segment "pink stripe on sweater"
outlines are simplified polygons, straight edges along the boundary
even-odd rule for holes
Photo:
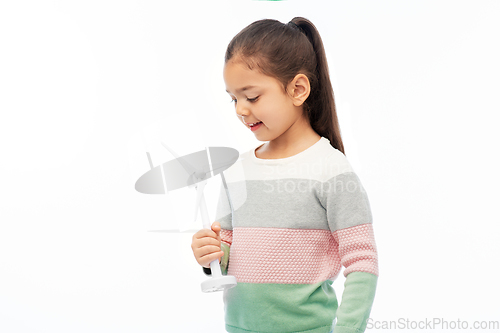
[[[333,236],[339,245],[339,254],[341,258],[342,265],[347,268],[343,271],[345,276],[354,271],[368,272],[378,276],[378,258],[372,224],[364,224],[348,228],[338,230],[333,233]]]
[[[327,230],[293,229],[265,228],[235,228],[233,231],[228,274],[235,276],[238,282],[257,283],[304,284],[316,283],[335,277],[339,272],[341,267],[336,244],[331,232]]]

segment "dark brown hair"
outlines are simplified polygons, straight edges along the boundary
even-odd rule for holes
[[[227,48],[225,56],[225,63],[232,59],[246,63],[250,69],[256,68],[264,74],[275,78],[283,84],[285,91],[289,82],[299,73],[306,75],[310,81],[311,91],[309,96],[304,103],[304,110],[314,131],[320,135],[327,138],[332,146],[345,154],[336,111],[333,89],[331,84],[326,56],[322,40],[315,26],[307,19],[300,17],[296,17],[285,25],[277,20],[265,19],[254,22],[242,30],[232,39]]]

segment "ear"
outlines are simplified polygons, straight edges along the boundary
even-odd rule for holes
[[[299,73],[292,80],[287,86],[287,90],[295,106],[301,106],[306,100],[310,93],[310,83],[306,75]]]

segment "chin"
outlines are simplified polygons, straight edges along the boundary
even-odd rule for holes
[[[255,138],[259,141],[263,142],[266,141],[270,141],[268,140],[263,138],[263,137],[256,135],[255,134]]]

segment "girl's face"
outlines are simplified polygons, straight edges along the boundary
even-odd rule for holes
[[[236,113],[244,125],[255,134],[256,138],[260,141],[272,141],[279,137],[283,137],[287,141],[300,136],[301,129],[304,125],[302,106],[297,106],[295,101],[290,94],[285,92],[282,85],[277,79],[263,74],[256,70],[251,70],[242,62],[230,60],[224,67],[224,78],[227,91],[235,104]],[[249,125],[259,122],[263,123],[253,128]]]

